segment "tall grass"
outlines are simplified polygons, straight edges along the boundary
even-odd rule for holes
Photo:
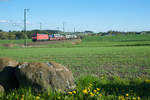
[[[3,100],[149,100],[150,98],[150,92],[149,94],[150,88],[150,80],[123,80],[118,77],[117,77],[112,80],[111,80],[104,78],[98,78],[90,76],[83,76],[77,79],[76,80],[77,87],[73,90],[63,91],[62,90],[54,91],[50,90],[45,92],[35,92],[31,89],[33,88],[21,88],[17,90],[12,90],[3,94],[2,93],[0,98]]]
[[[110,35],[106,36],[89,36],[91,37],[88,36],[83,39],[84,42],[99,41],[117,41],[115,42],[120,41],[124,42],[133,41],[150,41],[150,37],[149,39],[150,35],[150,34],[145,34],[143,35],[122,35],[110,36],[112,35],[108,36]]]

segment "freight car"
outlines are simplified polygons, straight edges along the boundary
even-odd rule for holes
[[[50,40],[48,41],[59,40],[64,40],[76,38],[78,37],[75,35],[65,35],[65,36],[58,34],[51,34],[53,35],[45,34],[41,34],[37,33],[32,35],[32,40],[33,42],[40,41],[45,41]]]

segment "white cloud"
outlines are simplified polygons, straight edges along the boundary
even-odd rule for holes
[[[23,21],[19,20],[0,20],[0,23],[4,23],[13,24],[24,24],[24,21],[22,20]],[[29,21],[26,21],[26,24],[33,24]]]
[[[9,23],[9,21],[7,20],[0,20],[0,23]]]

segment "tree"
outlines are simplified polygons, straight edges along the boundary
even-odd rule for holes
[[[0,32],[3,32],[2,28],[1,30],[0,28]]]
[[[7,39],[8,39],[8,33],[6,32],[0,32],[0,39],[4,40]]]
[[[95,32],[87,30],[83,33],[93,33]]]

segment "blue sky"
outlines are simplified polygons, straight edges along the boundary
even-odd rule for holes
[[[146,31],[150,30],[150,0],[0,0],[0,29],[7,31],[10,30],[22,30],[23,28],[23,12],[24,8],[26,8],[30,9],[27,13],[27,28],[28,30],[35,29],[39,29],[40,27],[40,21],[42,24],[42,29],[58,29],[62,30],[62,24],[65,23],[65,31],[73,31],[74,27],[76,28],[76,31],[80,31],[91,30],[95,32],[104,32],[109,30],[124,31]]]

